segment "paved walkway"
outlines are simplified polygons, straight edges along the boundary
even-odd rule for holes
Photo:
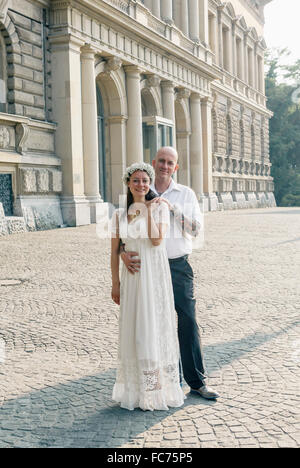
[[[292,447],[300,447],[299,395],[300,359],[300,207],[209,213],[205,215],[205,244],[201,251],[192,253],[191,262],[195,271],[198,315],[210,384],[220,392],[221,398],[214,403],[190,395],[188,387],[185,407],[167,412],[126,411],[111,402],[117,346],[118,308],[110,299],[109,244],[95,236],[95,226],[14,235],[0,239],[0,312],[0,423],[0,447]]]

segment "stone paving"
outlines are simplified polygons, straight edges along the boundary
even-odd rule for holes
[[[300,208],[273,208],[209,213],[205,214],[205,244],[201,250],[193,253],[190,260],[194,268],[198,316],[210,385],[222,394],[218,401],[207,401],[191,394],[185,386],[187,397],[184,407],[166,412],[127,411],[118,407],[110,398],[114,381],[118,326],[118,308],[110,299],[109,242],[97,238],[94,226],[10,235],[0,239],[0,447],[153,447],[157,448],[224,447],[300,447],[299,393],[300,359]]]

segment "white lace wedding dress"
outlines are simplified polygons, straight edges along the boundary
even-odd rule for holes
[[[124,408],[131,410],[138,407],[144,410],[167,410],[171,407],[178,407],[183,405],[185,397],[179,382],[179,349],[177,335],[176,314],[175,310],[171,277],[164,241],[158,246],[153,246],[147,235],[146,217],[141,215],[129,223],[127,221],[127,214],[118,209],[120,236],[126,245],[126,251],[138,251],[141,262],[140,272],[131,275],[122,264],[120,299],[119,340],[117,375],[112,398]],[[154,218],[169,222],[169,212],[166,204],[161,204],[154,212]]]

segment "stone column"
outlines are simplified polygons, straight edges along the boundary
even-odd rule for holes
[[[219,66],[220,68],[224,68],[223,59],[223,40],[222,21],[222,12],[219,8],[218,11],[218,42],[219,60]]]
[[[160,0],[152,0],[152,9],[153,15],[160,19],[161,16],[161,9]]]
[[[237,56],[237,72],[238,78],[242,80],[243,81],[245,81],[245,73],[244,54],[244,47],[242,39],[238,39]]]
[[[135,66],[131,65],[125,67],[126,76],[127,92],[128,122],[127,120],[127,166],[135,162],[143,162],[143,148],[142,125],[142,112],[141,99],[140,76],[141,70]]]
[[[154,0],[144,0],[144,3],[147,8],[151,11],[152,11],[152,1]]]
[[[181,0],[181,29],[183,33],[187,36],[189,35],[189,15],[188,0]]]
[[[199,29],[199,1],[197,0],[189,0],[189,30],[190,38],[195,41],[199,41],[200,36]]]
[[[236,34],[236,24],[237,23],[233,22],[232,27],[232,35],[231,39],[232,51],[232,74],[235,76],[237,76],[237,53]]]
[[[264,69],[264,58],[259,55],[257,56],[258,64],[258,91],[259,89],[260,93],[265,94],[265,87],[264,82],[265,84]]]
[[[225,51],[226,65],[223,63],[223,67],[230,73],[232,73],[233,69],[232,64],[232,57],[233,53],[232,40],[232,34],[230,29],[226,29],[225,32],[226,41],[225,45],[223,42],[223,47],[225,47]]]
[[[124,185],[122,181],[122,177],[126,168],[127,161],[126,160],[126,126],[127,118],[121,115],[119,116],[110,116],[108,119],[110,138],[111,162],[111,181],[112,203],[118,205],[121,203],[119,197],[124,191]]]
[[[205,98],[201,101],[202,133],[203,155],[203,188],[204,194],[207,198],[208,202],[208,208],[211,212],[217,210],[218,206],[218,202],[216,194],[213,192],[212,159],[212,124],[211,120],[212,102],[209,98]]]
[[[191,180],[191,184],[192,188],[195,192],[198,200],[202,202],[203,196],[203,160],[202,137],[202,129],[201,106],[201,100],[200,95],[196,93],[192,93],[190,97],[191,128],[190,149],[190,160]]]
[[[85,194],[90,203],[91,215],[91,223],[97,223],[97,213],[100,210],[102,201],[99,192],[99,165],[98,142],[97,115],[97,101],[96,92],[95,69],[95,51],[89,48],[83,48],[81,55],[81,77],[82,99],[82,116],[84,172]]]
[[[175,148],[176,148],[175,127],[175,100],[174,83],[170,81],[162,81],[161,83],[162,95],[162,101],[164,116],[167,119],[172,121],[174,125],[172,134],[173,146]]]
[[[173,21],[173,0],[165,0],[161,1],[161,16],[163,20],[169,23],[172,23]]]
[[[189,30],[189,17],[188,4],[188,0],[172,0],[176,3],[173,3],[174,7],[173,9],[174,13],[174,21],[176,26],[187,36],[188,36]]]
[[[254,53],[254,49],[252,48],[250,49],[249,50],[249,61],[248,65],[249,69],[249,73],[250,83],[249,81],[250,86],[254,88],[255,86],[255,68]]]
[[[199,0],[199,30],[200,39],[204,44],[208,45],[209,41],[209,37],[208,18],[208,0]]]
[[[90,209],[89,202],[85,199],[84,188],[83,151],[82,142],[82,117],[80,49],[85,43],[70,35],[66,37],[51,37],[52,61],[52,75],[53,119],[57,124],[55,135],[56,152],[61,158],[62,162],[63,184],[63,191],[61,199],[61,205],[64,222],[70,226],[74,226],[90,224]]]
[[[248,49],[247,38],[248,36],[246,32],[244,35],[243,53],[244,59],[244,81],[248,84],[249,84],[249,80],[248,59]]]
[[[191,133],[187,131],[178,131],[177,134],[177,149],[179,157],[178,161],[179,167],[178,183],[189,186],[191,185],[190,174],[190,137]]]
[[[209,17],[210,31],[210,40],[209,40],[212,52],[215,54],[214,61],[214,63],[218,65],[219,63],[219,48],[218,39],[217,22],[217,18],[214,14]]]
[[[258,84],[258,62],[257,49],[257,45],[256,43],[253,50],[253,54],[254,72],[254,87],[257,91],[259,87]]]

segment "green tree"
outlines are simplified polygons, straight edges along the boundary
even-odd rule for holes
[[[268,54],[266,62],[268,69],[266,75],[266,93],[268,100],[268,108],[275,114],[270,122],[270,157],[272,164],[272,170],[271,174],[274,178],[275,190],[275,197],[279,206],[300,206],[300,59],[295,64],[286,66],[280,64],[282,59],[290,53],[285,48]]]

